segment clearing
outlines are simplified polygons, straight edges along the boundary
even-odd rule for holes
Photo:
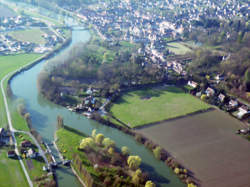
[[[188,52],[191,52],[193,48],[195,48],[198,46],[193,42],[189,41],[187,42],[171,42],[167,44],[167,48],[172,52],[178,55],[182,55]]]
[[[173,120],[153,126],[136,130],[141,133],[170,152],[174,157],[186,167],[192,170],[195,176],[200,180],[203,187],[209,187],[213,186],[226,187],[233,186],[238,187],[249,186],[250,178],[250,145],[248,141],[240,136],[234,133],[242,124],[237,120],[219,110],[215,110],[187,117],[181,119]]]
[[[211,107],[209,105],[194,97],[189,94],[185,93],[182,89],[174,86],[161,86],[163,87],[142,89],[137,91],[133,91],[126,93],[118,99],[110,109],[111,114],[122,122],[132,127],[142,126],[143,125],[161,121],[182,116],[202,110],[205,110]]]

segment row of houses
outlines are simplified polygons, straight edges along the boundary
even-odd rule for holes
[[[210,87],[208,87],[202,92],[202,88],[198,88],[199,84],[199,83],[189,80],[191,81],[188,81],[187,85],[194,89],[196,89],[196,90],[195,94],[194,92],[192,93],[199,97],[203,94],[205,94],[207,98],[214,98],[214,99],[219,101],[219,103],[224,105],[226,110],[229,111],[237,111],[236,113],[236,117],[239,119],[241,119],[245,117],[246,116],[250,116],[250,107],[247,105],[238,101],[238,100],[228,96],[226,94],[220,93],[214,88]]]

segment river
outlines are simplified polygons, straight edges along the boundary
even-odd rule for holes
[[[39,93],[37,86],[37,79],[39,74],[42,70],[47,62],[44,60],[32,67],[32,68],[19,74],[13,78],[10,84],[13,93],[16,99],[20,99],[24,100],[27,110],[31,115],[32,124],[33,128],[37,130],[43,138],[44,141],[50,143],[54,140],[54,133],[56,130],[56,119],[58,115],[62,116],[64,119],[64,123],[85,133],[90,135],[93,129],[97,129],[97,133],[103,133],[105,137],[109,137],[115,141],[118,147],[128,146],[132,154],[139,155],[142,159],[142,169],[150,173],[150,178],[157,183],[157,186],[164,186],[175,187],[184,186],[173,172],[172,170],[167,167],[164,163],[155,159],[152,153],[142,145],[138,143],[130,136],[116,129],[105,126],[95,121],[89,119],[81,115],[72,112],[47,100],[41,95]],[[56,171],[59,187],[80,186],[80,185],[76,178],[73,174],[70,169],[62,167]],[[57,55],[65,55],[77,42],[87,42],[90,38],[90,33],[86,30],[73,29],[72,34],[72,41],[69,46],[60,51]]]

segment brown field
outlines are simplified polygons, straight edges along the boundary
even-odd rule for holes
[[[139,132],[143,134],[166,149],[181,163],[192,171],[196,177],[201,181],[201,185],[205,187],[250,187],[250,142],[238,135],[234,134],[235,130],[239,129],[242,124],[223,112],[215,110],[180,119],[173,120],[157,125],[137,130]]]

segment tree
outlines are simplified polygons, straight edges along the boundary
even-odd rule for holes
[[[90,137],[86,138],[82,139],[82,140],[79,147],[81,149],[85,149],[93,147],[95,143],[94,142],[93,138]]]
[[[127,146],[123,146],[121,150],[123,155],[125,155],[125,156],[129,154],[129,150]]]
[[[201,100],[204,101],[205,101],[207,97],[204,93],[201,97]]]
[[[96,136],[96,131],[98,130],[94,129],[92,131],[92,137],[95,138]]]
[[[63,119],[59,114],[57,117],[57,129],[64,128],[64,123]]]
[[[132,178],[132,181],[136,186],[140,184],[140,178],[142,174],[142,171],[139,169],[138,168]]]
[[[129,156],[127,160],[127,162],[130,168],[132,169],[136,169],[140,166],[141,162],[141,158],[138,156]]]
[[[161,159],[161,155],[162,149],[160,146],[157,146],[153,151],[154,155],[157,159]]]
[[[115,146],[115,142],[109,138],[104,138],[103,142],[102,142],[105,147],[105,148],[114,147]]]
[[[95,141],[98,145],[102,145],[102,143],[104,139],[104,135],[100,133],[95,136]]]
[[[156,187],[156,185],[151,181],[147,181],[145,185],[145,187]]]
[[[248,69],[245,73],[244,79],[245,81],[246,91],[250,91],[250,69]]]
[[[108,152],[111,156],[112,155],[114,154],[114,148],[113,147],[109,147]]]

